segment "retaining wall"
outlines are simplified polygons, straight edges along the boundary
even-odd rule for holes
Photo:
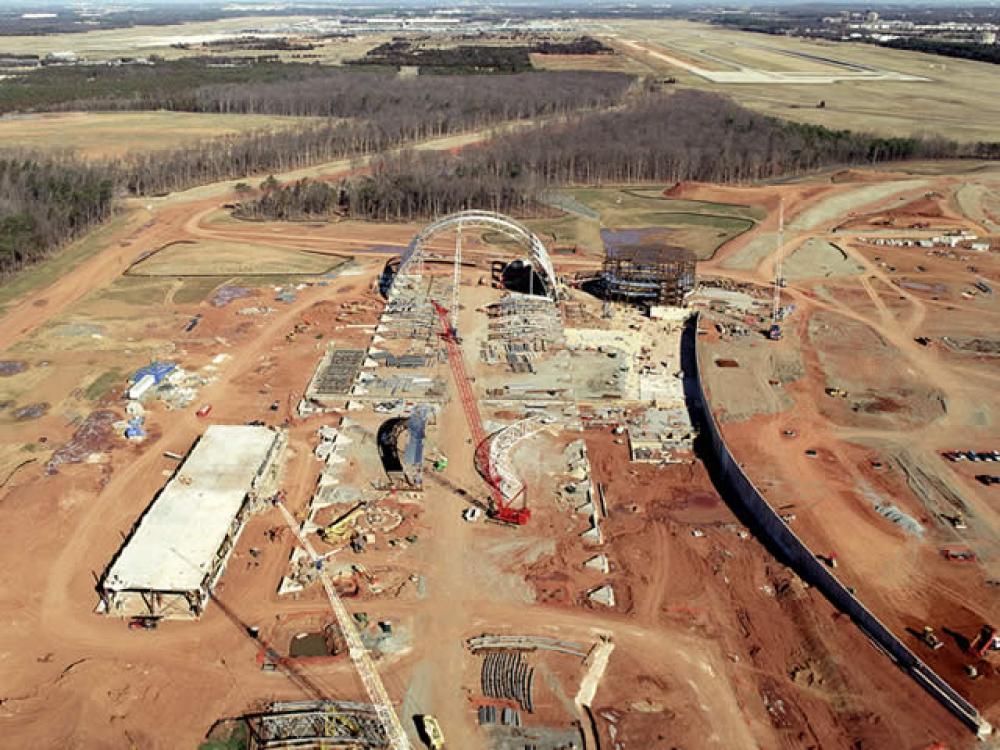
[[[699,429],[702,453],[713,479],[729,504],[742,515],[758,536],[779,559],[820,592],[839,610],[848,616],[875,645],[928,692],[982,739],[991,734],[992,728],[973,706],[911,651],[852,594],[796,535],[769,504],[743,471],[726,445],[706,394],[702,380],[701,358],[697,340],[698,315],[689,321],[682,344],[689,405]]]

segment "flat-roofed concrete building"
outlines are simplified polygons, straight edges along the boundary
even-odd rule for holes
[[[101,598],[98,612],[121,617],[196,618],[202,614],[246,521],[258,502],[275,494],[287,438],[285,432],[262,426],[212,425],[206,430],[173,476],[136,523],[98,585]]]

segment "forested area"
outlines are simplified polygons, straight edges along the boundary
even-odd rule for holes
[[[603,106],[619,98],[634,79],[624,74],[575,71],[542,71],[483,79],[459,75],[424,78],[401,78],[393,74],[336,69],[297,63],[264,63],[241,67],[214,67],[203,61],[188,59],[151,65],[87,68],[71,66],[44,69],[6,83],[0,89],[0,111],[153,110],[159,109],[209,113],[237,113],[337,117],[362,117],[387,123],[391,120],[453,122],[461,128],[491,121],[550,114],[585,107]]]
[[[40,257],[50,248],[83,233],[108,217],[112,210],[114,186],[104,167],[86,165],[71,160],[23,158],[0,156],[0,278],[5,276]]]
[[[237,138],[204,141],[168,152],[132,155],[110,166],[116,184],[131,194],[155,194],[201,183],[258,173],[285,171],[329,160],[383,151],[417,140],[488,127],[501,122],[540,118],[569,113],[584,108],[604,108],[620,100],[633,80],[621,74],[566,72],[497,77],[473,86],[471,79],[459,76],[445,79],[445,84],[417,79],[384,78],[385,85],[370,87],[370,76],[346,73],[331,76],[327,86],[323,81],[206,87],[199,94],[202,104],[198,111],[299,115],[314,114],[346,118],[287,130],[254,132]]]
[[[526,72],[533,68],[529,55],[533,52],[554,55],[611,54],[615,51],[592,37],[584,36],[564,42],[545,40],[533,44],[519,45],[497,45],[483,44],[446,47],[425,47],[405,39],[397,39],[380,45],[370,50],[361,58],[349,62],[354,65],[419,66],[422,73],[427,71],[438,72],[457,71],[470,72],[513,73]]]
[[[778,177],[832,165],[867,164],[898,159],[978,156],[994,158],[1000,154],[999,144],[961,145],[939,139],[885,138],[788,122],[752,112],[717,94],[687,90],[669,96],[650,94],[614,111],[589,113],[504,135],[481,147],[454,154],[406,151],[377,158],[369,173],[344,182],[337,191],[327,188],[318,191],[303,183],[270,193],[238,209],[239,216],[270,218],[299,218],[322,215],[333,210],[353,217],[387,221],[429,217],[466,208],[482,208],[523,215],[535,209],[539,194],[552,186],[570,184],[618,184],[696,180],[730,183]]]
[[[1000,64],[1000,45],[940,40],[915,37],[905,37],[878,42],[880,45],[891,48],[921,52],[956,58]]]
[[[69,157],[57,160],[30,154],[2,155],[5,164],[17,164],[17,178],[0,179],[0,272],[7,273],[42,256],[108,215],[113,194],[153,195],[215,181],[290,170],[326,161],[384,151],[416,140],[492,126],[507,121],[564,114],[586,107],[601,108],[619,102],[634,81],[627,75],[605,73],[559,72],[493,77],[484,82],[460,76],[431,80],[328,71],[308,80],[200,86],[186,92],[168,78],[162,91],[153,85],[139,98],[116,100],[122,109],[143,109],[155,103],[166,108],[197,111],[329,116],[324,122],[275,131],[266,130],[194,143],[174,150],[134,154],[108,162],[84,164]],[[95,109],[108,109],[109,100],[89,100]],[[43,188],[26,181],[33,174],[44,183]]]

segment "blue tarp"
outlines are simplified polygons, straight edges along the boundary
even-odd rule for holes
[[[134,372],[131,382],[137,382],[147,375],[151,375],[154,379],[154,383],[158,384],[171,372],[176,368],[176,364],[168,362],[154,362]]]

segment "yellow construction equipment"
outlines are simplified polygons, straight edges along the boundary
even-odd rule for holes
[[[427,739],[430,746],[434,750],[439,750],[444,747],[445,741],[444,735],[436,718],[431,715],[422,715],[422,725]]]
[[[353,533],[353,524],[356,519],[365,513],[368,505],[364,502],[359,502],[350,510],[326,526],[318,529],[317,533],[324,542],[333,546],[347,542]]]
[[[342,734],[341,729],[346,730],[351,736],[356,737],[361,736],[361,728],[355,720],[347,715],[339,713],[335,708],[328,708],[326,714],[326,722],[325,732],[327,737],[337,737]]]

